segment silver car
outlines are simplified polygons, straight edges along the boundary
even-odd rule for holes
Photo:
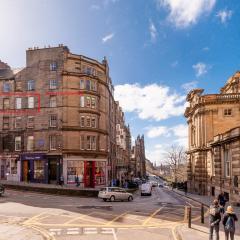
[[[105,201],[110,200],[108,201],[113,201],[118,200],[122,201],[126,200],[131,201],[133,200],[133,195],[130,193],[126,192],[126,190],[122,188],[114,187],[105,187],[107,188],[102,188],[99,192],[98,197],[104,200]]]

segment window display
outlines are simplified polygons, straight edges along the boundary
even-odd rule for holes
[[[84,180],[84,161],[68,161],[67,164],[67,183],[73,183],[73,185],[76,181],[76,177],[78,177],[80,183],[82,183]]]
[[[106,182],[106,162],[100,162],[96,161],[95,164],[95,175],[96,185],[104,185]]]
[[[44,165],[45,161],[43,160],[35,160],[34,163],[34,179],[39,180],[40,180],[44,179],[44,167],[45,163]]]

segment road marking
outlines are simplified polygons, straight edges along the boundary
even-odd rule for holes
[[[30,218],[24,222],[22,223],[26,225],[31,224],[31,222],[34,222],[34,220],[38,220],[40,216],[42,216],[48,212],[43,212],[39,214],[34,216],[31,218]]]
[[[97,234],[97,228],[84,228],[83,231],[84,234]]]
[[[128,213],[128,212],[129,211],[125,212],[117,216],[109,222],[105,225],[110,225],[114,222],[122,217]]]
[[[79,234],[79,231],[67,231],[67,235],[75,235]]]
[[[149,221],[159,212],[165,207],[162,207],[158,209],[154,212],[144,221],[142,225],[145,226],[146,226]]]

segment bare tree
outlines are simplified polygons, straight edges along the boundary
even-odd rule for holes
[[[182,147],[174,145],[172,145],[166,153],[165,162],[165,164],[169,166],[170,169],[173,174],[175,184],[176,184],[178,179],[177,179],[179,175],[182,175],[182,178],[185,174],[185,172],[183,170],[184,165],[185,166],[187,161],[185,160],[187,159],[186,156],[185,149]]]

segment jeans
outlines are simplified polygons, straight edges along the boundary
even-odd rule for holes
[[[219,240],[219,224],[217,224],[213,226],[210,226],[210,233],[209,240],[213,240],[213,232],[215,229],[216,236],[216,240]]]
[[[233,240],[234,240],[234,232],[230,232],[225,230],[225,240],[229,240],[229,236],[230,234],[230,239]]]

